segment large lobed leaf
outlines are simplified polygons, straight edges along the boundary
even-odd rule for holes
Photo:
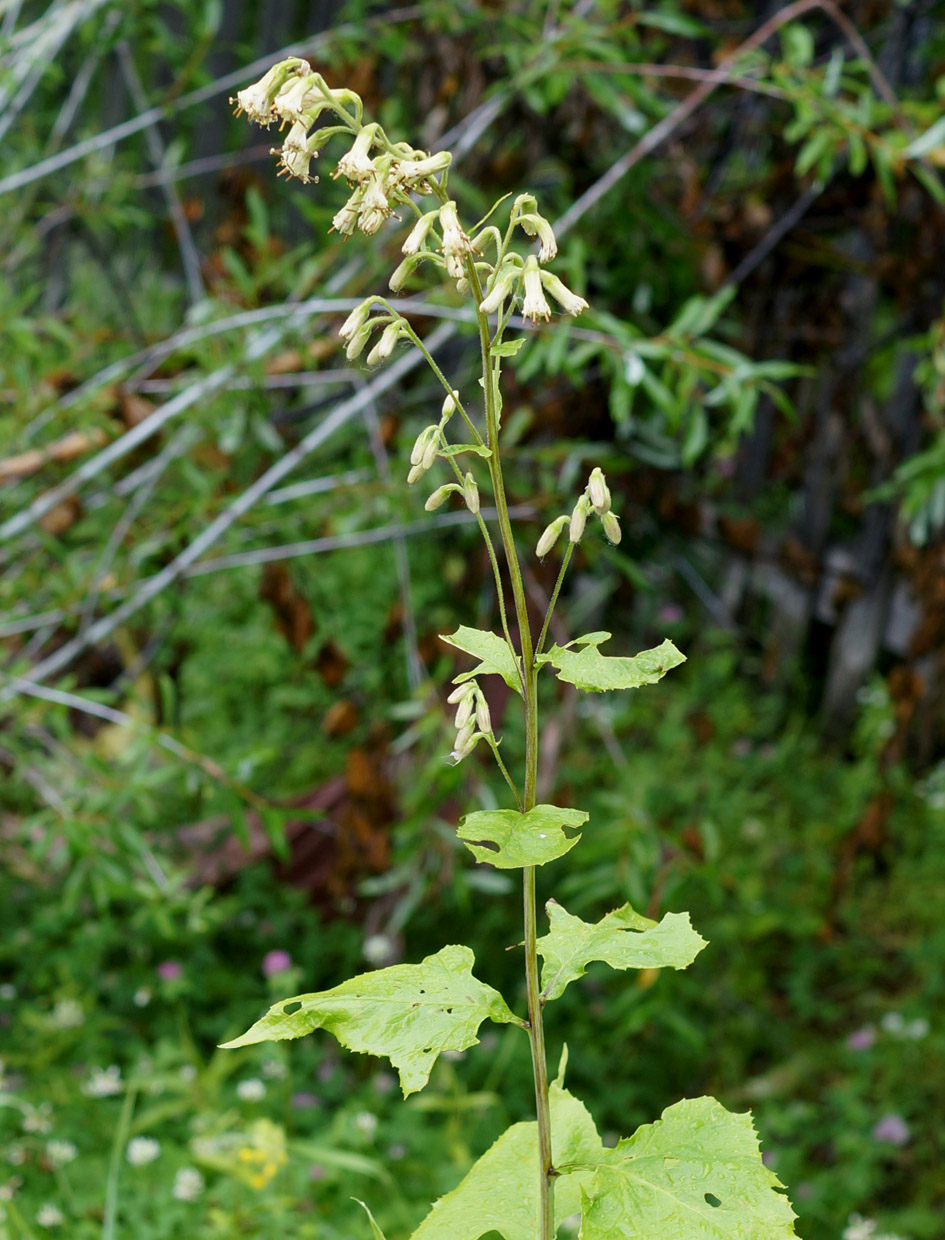
[[[520,670],[514,654],[506,640],[493,632],[460,626],[452,635],[440,634],[441,640],[479,659],[480,663],[472,670],[455,677],[454,682],[458,684],[483,674],[499,674],[511,688],[521,695],[523,691]]]
[[[538,1184],[538,1131],[536,1122],[521,1122],[510,1127],[476,1163],[458,1187],[437,1201],[410,1240],[477,1240],[488,1232],[497,1232],[507,1240],[534,1240],[539,1231]],[[603,1149],[593,1121],[585,1106],[555,1081],[550,1088],[553,1162],[556,1166],[577,1163],[597,1163]],[[590,1185],[595,1170],[591,1168],[555,1179],[555,1223],[580,1209],[582,1185]]]
[[[566,647],[554,646],[537,660],[539,664],[549,663],[553,665],[560,680],[569,682],[586,691],[604,691],[636,688],[658,682],[665,673],[685,661],[685,657],[668,638],[660,646],[631,657],[610,657],[602,655],[598,649],[599,645],[610,638],[610,633],[599,632],[577,638]],[[579,645],[579,650],[569,649]]]
[[[580,834],[567,835],[565,829],[576,830],[588,820],[587,812],[541,804],[524,813],[510,809],[471,812],[464,817],[457,833],[478,861],[490,863],[498,868],[517,868],[544,864],[567,853],[581,839]]]
[[[388,1057],[399,1072],[404,1097],[424,1087],[437,1056],[444,1050],[463,1050],[478,1043],[477,1032],[482,1020],[525,1025],[508,1007],[499,992],[472,977],[473,953],[468,947],[453,944],[426,958],[418,965],[401,964],[354,977],[327,991],[302,995],[277,1003],[242,1036],[222,1045],[228,1049],[271,1040],[293,1039],[322,1028],[333,1034],[341,1044],[355,1051]]]
[[[764,1166],[750,1114],[730,1114],[712,1097],[682,1101],[666,1109],[658,1122],[640,1127],[632,1137],[603,1152],[590,1184],[582,1186],[582,1240],[788,1240],[794,1236],[794,1214],[776,1176]],[[575,1169],[587,1172],[586,1164]]]
[[[584,975],[586,965],[592,961],[602,961],[616,969],[669,967],[680,969],[687,967],[708,944],[692,927],[687,913],[668,913],[658,923],[635,912],[628,904],[613,911],[596,923],[587,923],[569,913],[553,899],[546,904],[550,927],[549,933],[537,940],[537,950],[544,960],[541,980],[543,996],[548,1000],[558,999],[570,982]]]

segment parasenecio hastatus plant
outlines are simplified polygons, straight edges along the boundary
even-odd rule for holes
[[[573,509],[551,521],[537,542],[538,557],[550,555],[568,531],[557,581],[537,638],[531,629],[521,568],[507,507],[500,448],[501,370],[525,342],[521,335],[506,340],[514,308],[534,323],[551,318],[548,296],[565,314],[579,315],[588,304],[545,268],[558,251],[553,230],[528,192],[513,198],[504,230],[493,222],[508,196],[467,232],[448,190],[450,153],[428,153],[390,139],[379,124],[364,120],[361,98],[349,89],[333,89],[302,59],[290,57],[236,97],[237,111],[258,124],[289,127],[278,151],[282,172],[309,183],[312,161],[335,136],[354,140],[332,175],[347,182],[351,194],[332,221],[338,233],[375,235],[398,208],[414,220],[389,286],[395,294],[422,263],[441,269],[474,308],[482,363],[481,391],[471,401],[452,386],[406,318],[383,296],[368,296],[339,329],[349,361],[366,353],[369,366],[385,361],[402,339],[421,351],[445,393],[439,417],[421,432],[412,449],[407,483],[414,485],[442,461],[451,478],[425,501],[433,511],[455,494],[477,519],[495,578],[501,634],[462,626],[442,640],[476,659],[476,667],[457,676],[448,700],[456,709],[452,760],[463,761],[481,741],[491,749],[515,807],[473,812],[462,818],[457,834],[478,861],[523,872],[526,1017],[517,1016],[499,992],[473,975],[474,953],[464,945],[448,945],[418,964],[397,964],[348,979],[331,990],[283,999],[227,1048],[300,1037],[321,1027],[351,1050],[387,1057],[398,1071],[404,1097],[425,1087],[438,1054],[474,1046],[483,1020],[517,1026],[530,1041],[537,1119],[515,1124],[482,1156],[459,1185],[433,1205],[411,1240],[473,1240],[495,1231],[508,1240],[552,1240],[562,1219],[579,1214],[581,1240],[780,1240],[794,1235],[794,1213],[776,1176],[764,1165],[750,1115],[729,1113],[713,1098],[684,1099],[613,1147],[604,1147],[587,1108],[565,1088],[566,1051],[550,1083],[543,1026],[544,1010],[595,960],[617,969],[686,968],[707,944],[683,913],[667,913],[657,924],[624,905],[591,925],[549,900],[546,930],[539,936],[535,869],[562,857],[578,844],[587,813],[536,802],[539,755],[538,676],[546,668],[585,692],[633,689],[655,683],[685,658],[669,640],[632,658],[604,656],[605,631],[547,646],[550,620],[572,555],[596,517],[606,538],[615,545],[622,534],[603,472],[595,467]],[[522,783],[514,780],[502,758],[480,679],[499,675],[522,701],[526,743]],[[513,639],[498,549],[481,512],[477,469],[488,476],[518,635]],[[539,252],[523,255],[514,245],[535,241]],[[374,1240],[384,1234],[365,1205]]]

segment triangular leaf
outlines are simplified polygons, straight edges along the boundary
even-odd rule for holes
[[[437,1202],[410,1240],[476,1240],[493,1230],[508,1240],[533,1240],[539,1232],[538,1189],[538,1131],[536,1122],[522,1122],[511,1126],[477,1162],[458,1187]],[[553,1163],[556,1167],[576,1163],[598,1163],[603,1149],[591,1117],[583,1104],[555,1081],[550,1088]],[[591,1185],[593,1170],[561,1175],[555,1182],[555,1223],[580,1209],[582,1187]]]
[[[439,635],[441,640],[481,660],[480,664],[471,671],[456,677],[454,683],[458,684],[482,674],[499,674],[513,690],[522,693],[521,679],[516,659],[507,642],[496,633],[462,626],[452,635]]]
[[[457,833],[479,862],[487,862],[501,869],[541,865],[565,854],[580,841],[580,834],[568,836],[564,830],[580,828],[589,819],[586,812],[541,804],[525,813],[510,809],[470,812],[462,821]]]
[[[551,931],[537,941],[537,950],[544,960],[541,981],[543,997],[549,1001],[559,998],[570,982],[584,975],[586,965],[592,961],[602,961],[616,969],[669,967],[680,969],[687,967],[708,943],[692,928],[688,913],[667,913],[659,923],[638,914],[627,904],[613,911],[596,923],[587,923],[569,913],[553,899],[546,904]]]
[[[438,1055],[445,1050],[463,1050],[478,1043],[476,1033],[483,1020],[524,1025],[510,1010],[499,992],[472,977],[473,952],[467,947],[453,944],[424,959],[420,965],[401,964],[354,977],[328,991],[302,995],[277,1003],[241,1037],[223,1044],[224,1050],[271,1040],[293,1039],[322,1028],[333,1034],[341,1044],[355,1051],[388,1057],[399,1072],[404,1096],[423,1088]]]
[[[750,1114],[730,1114],[714,1098],[682,1101],[666,1109],[658,1122],[643,1126],[613,1149],[605,1149],[589,1185],[583,1187],[581,1240],[722,1240],[788,1240],[794,1236],[794,1214],[776,1176],[763,1164]]]
[[[685,661],[685,657],[668,638],[658,647],[628,658],[602,656],[596,646],[610,637],[610,633],[596,633],[576,640],[568,645],[581,645],[582,649],[576,651],[555,645],[546,653],[538,656],[538,664],[550,663],[556,668],[558,678],[587,691],[601,691],[636,688],[655,683],[668,671]]]

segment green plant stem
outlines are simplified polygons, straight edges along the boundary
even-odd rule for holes
[[[471,291],[475,299],[481,349],[490,473],[501,539],[507,562],[520,634],[522,677],[525,701],[526,749],[522,806],[525,813],[535,806],[538,768],[538,720],[537,675],[524,586],[508,513],[498,442],[499,433],[497,391],[499,373],[491,353],[488,317],[477,309],[484,298],[474,261],[469,257],[465,265]],[[523,872],[523,893],[527,1002],[539,1145],[539,1231],[537,1240],[554,1240],[554,1178],[547,1065],[539,984],[537,950],[537,920],[535,867],[526,867]]]
[[[102,1240],[115,1240],[118,1202],[118,1184],[121,1167],[122,1151],[129,1133],[138,1090],[130,1084],[126,1089],[126,1093],[114,1134],[107,1172],[105,1188],[105,1205],[102,1229]]]
[[[542,652],[550,623],[570,561],[575,544],[569,541],[567,549],[563,558],[556,583],[548,606],[539,638],[535,648],[536,659]]]

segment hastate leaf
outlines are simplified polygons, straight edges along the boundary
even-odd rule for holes
[[[455,678],[455,683],[461,683],[483,674],[499,674],[513,690],[522,694],[522,683],[517,661],[507,642],[496,633],[460,626],[454,634],[440,636],[441,640],[481,660],[476,668]]]
[[[666,1109],[658,1122],[640,1127],[633,1136],[604,1151],[589,1184],[583,1184],[581,1240],[732,1240],[787,1240],[795,1236],[793,1221],[795,1216],[776,1176],[764,1165],[750,1115],[729,1113],[714,1098],[682,1101]]]
[[[613,911],[596,923],[588,923],[569,913],[553,899],[546,904],[550,927],[549,933],[537,940],[537,950],[544,960],[541,981],[543,996],[549,1001],[559,998],[569,983],[584,975],[586,965],[592,961],[602,961],[616,969],[669,967],[680,969],[687,967],[708,944],[692,927],[687,913],[668,913],[658,923],[637,913],[627,904]]]
[[[658,682],[668,671],[685,661],[685,657],[668,638],[660,646],[631,657],[610,657],[602,655],[597,647],[612,636],[608,633],[595,633],[577,639],[566,647],[554,646],[547,652],[538,657],[538,663],[552,663],[560,680],[569,682],[586,691],[602,691],[637,688]],[[577,651],[570,646],[580,646]]]
[[[507,1240],[533,1240],[539,1231],[538,1174],[538,1124],[532,1121],[514,1124],[485,1152],[458,1186],[436,1203],[410,1240],[477,1240],[486,1233],[497,1232]],[[590,1185],[603,1149],[592,1118],[582,1103],[555,1081],[550,1088],[553,1163],[556,1167],[571,1164],[590,1164],[588,1169],[561,1176],[555,1180],[555,1218],[557,1224],[580,1208],[582,1187]]]
[[[580,828],[589,819],[586,812],[541,804],[524,813],[511,809],[472,812],[464,817],[458,830],[459,836],[479,862],[488,862],[501,869],[541,865],[563,855],[576,845],[581,838],[579,834],[569,835],[565,831]]]
[[[354,1051],[388,1057],[399,1073],[404,1097],[424,1087],[437,1056],[444,1050],[463,1050],[478,1043],[477,1032],[482,1020],[525,1025],[510,1010],[499,992],[472,977],[473,952],[467,947],[453,944],[424,959],[420,965],[400,964],[351,978],[330,990],[297,996],[277,1003],[241,1037],[223,1044],[224,1050],[266,1041],[297,1038],[321,1027],[334,1035],[341,1044]]]

